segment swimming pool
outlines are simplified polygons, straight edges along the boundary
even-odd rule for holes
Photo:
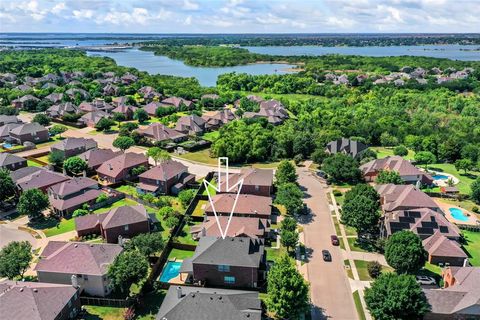
[[[8,149],[12,148],[12,145],[9,143],[3,143],[3,147],[8,148]]]
[[[178,276],[179,275],[179,271],[182,264],[182,262],[174,261],[168,261],[165,266],[160,277],[160,281],[163,282],[167,282],[172,279]]]
[[[449,210],[453,218],[457,220],[464,221],[468,221],[469,219],[461,209],[455,208],[449,208]]]
[[[431,177],[435,180],[445,180],[449,179],[449,176],[440,174],[436,174]]]

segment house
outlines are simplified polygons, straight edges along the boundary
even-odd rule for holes
[[[65,94],[71,99],[75,99],[78,94],[82,100],[86,100],[90,98],[90,94],[86,91],[84,89],[76,88],[71,88],[67,90],[66,89]]]
[[[10,132],[15,128],[20,126],[22,124],[18,123],[11,123],[0,126],[0,141],[6,141],[13,142],[13,140],[10,136]]]
[[[202,134],[205,130],[205,120],[202,118],[194,114],[191,115],[183,116],[178,119],[176,124],[176,128],[175,129],[180,132],[190,135],[197,135]]]
[[[441,187],[440,188],[440,192],[445,195],[455,195],[459,194],[459,191],[457,187],[451,186],[443,186]]]
[[[86,204],[89,205],[94,204],[96,200],[103,192],[99,189],[98,182],[92,179],[84,177],[75,177],[75,178],[56,184],[47,189],[50,203],[54,211],[61,216],[65,216],[72,213],[75,210],[82,207]]]
[[[11,171],[11,175],[12,179],[17,186],[20,191],[21,192],[32,189],[38,189],[45,193],[47,193],[48,188],[54,185],[65,181],[70,180],[70,177],[64,175],[56,172],[54,172],[42,167],[25,167],[12,172]]]
[[[10,132],[10,137],[18,144],[22,144],[25,142],[39,143],[49,141],[49,134],[47,129],[43,126],[35,122],[29,123],[22,124],[14,128]]]
[[[108,83],[103,89],[103,94],[109,96],[113,96],[118,94],[119,90],[118,86],[114,85],[110,83]]]
[[[428,302],[431,306],[431,311],[424,316],[424,320],[446,320],[469,319],[480,319],[480,285],[480,267],[449,267],[442,270],[442,275],[444,283],[444,289],[423,289]]]
[[[2,152],[1,154],[0,152],[0,168],[3,169],[7,169],[11,171],[14,171],[24,167],[27,167],[27,160],[21,157],[6,152]]]
[[[225,194],[218,194],[211,197],[211,201],[215,207],[213,208],[210,202],[207,205],[205,209],[205,214],[208,216],[214,216],[214,208],[218,216],[230,216],[233,208],[233,216],[240,217],[248,217],[268,219],[271,217],[272,207],[272,199],[268,197],[254,195],[242,194],[238,195],[238,199],[234,208],[235,199],[237,195],[235,194],[223,193]]]
[[[329,154],[335,154],[340,152],[351,156],[355,158],[362,154],[366,149],[367,151],[368,146],[359,141],[343,138],[329,142],[326,147],[325,152]]]
[[[262,320],[262,307],[258,292],[199,287],[179,286],[170,286],[155,319],[158,320],[210,320],[214,319],[231,320],[238,320],[242,319],[255,320]]]
[[[396,171],[400,176],[406,183],[414,184],[416,185],[418,181],[423,185],[432,185],[434,180],[430,175],[420,170],[408,161],[399,156],[387,156],[386,158],[373,160],[366,163],[360,166],[360,170],[362,171],[366,181],[369,182],[375,181],[377,176],[379,172],[383,170],[388,171]]]
[[[273,100],[261,101],[260,104],[260,108],[258,112],[245,112],[244,115],[245,118],[255,118],[262,117],[267,118],[268,122],[274,125],[277,125],[283,123],[283,121],[289,117],[288,113],[284,106],[279,101],[271,99]]]
[[[224,239],[221,237],[201,237],[199,241],[193,256],[184,260],[180,269],[180,275],[181,279],[186,276],[187,281],[204,286],[214,286],[244,288],[257,288],[265,280],[266,268],[266,257],[264,245],[262,240],[240,237],[227,237]]]
[[[63,98],[63,93],[55,93],[55,92],[46,96],[45,99],[50,101],[51,102],[55,104],[61,102]]]
[[[20,109],[24,108],[26,104],[35,103],[37,103],[41,100],[31,95],[26,95],[22,97],[11,101],[12,106],[18,109]]]
[[[442,213],[433,210],[429,208],[417,208],[413,209],[408,209],[389,211],[384,212],[381,223],[381,235],[384,237],[388,237],[397,231],[408,230],[416,234],[422,239],[430,237],[437,231],[448,238],[458,240],[460,237],[460,230],[453,224],[448,221]]]
[[[138,92],[142,94],[144,99],[151,100],[155,99],[156,98],[161,98],[161,94],[156,91],[153,87],[149,86],[144,86],[139,89]]]
[[[120,78],[123,84],[129,85],[137,81],[138,79],[138,77],[130,73],[126,73]]]
[[[60,320],[75,319],[81,308],[81,304],[79,294],[79,288],[66,284],[56,284],[36,282],[2,280],[0,283],[0,312],[2,319],[15,320],[25,320],[29,319],[46,320]]]
[[[234,185],[243,178],[243,184],[240,193],[245,194],[255,195],[269,197],[273,192],[273,170],[269,169],[242,168],[239,173],[229,174],[229,188]],[[220,185],[220,191],[225,192],[238,193],[238,188],[236,187],[228,191],[225,181],[222,181]]]
[[[450,239],[440,231],[436,231],[434,234],[427,238],[422,241],[424,249],[428,252],[428,263],[439,265],[439,264],[453,266],[465,266],[468,260],[468,256],[463,250],[458,242],[454,240]]]
[[[424,208],[428,208],[438,212],[442,212],[441,211],[437,204],[426,194],[412,185],[403,185],[386,184],[374,186],[376,190],[379,194],[383,212],[388,212],[398,210],[410,210]]]
[[[205,112],[202,116],[202,117],[205,121],[205,129],[208,130],[214,130],[218,129],[222,126],[236,119],[236,117],[234,113],[229,109],[222,109],[224,110],[215,111],[211,111]]]
[[[188,173],[188,168],[180,162],[173,160],[167,160],[139,175],[139,183],[136,190],[140,193],[152,193],[156,195],[161,194],[176,194],[187,185],[193,183],[195,180],[195,176]]]
[[[159,102],[153,101],[144,106],[143,109],[151,116],[156,116],[156,111],[161,105]]]
[[[128,103],[128,98],[125,96],[119,96],[121,97],[116,97],[112,98],[112,104],[115,106],[119,106],[124,105]]]
[[[12,115],[0,115],[0,126],[2,126],[8,124],[20,124],[24,122],[17,117],[18,116]]]
[[[30,86],[25,84],[21,84],[17,86],[16,85],[15,89],[21,91],[28,91],[34,89]]]
[[[189,137],[187,135],[177,131],[169,128],[161,123],[154,123],[149,125],[146,129],[140,129],[136,131],[141,135],[149,139],[153,142],[180,142],[185,140]]]
[[[96,124],[103,118],[111,118],[110,114],[107,113],[103,111],[95,111],[93,112],[89,112],[85,114],[80,117],[79,122],[80,122],[87,126],[91,127],[95,127]]]
[[[61,152],[64,156],[66,158],[77,155],[91,149],[97,148],[97,143],[94,139],[78,138],[67,138],[54,144],[50,148],[52,152]]]
[[[187,100],[179,97],[170,97],[161,101],[162,106],[163,105],[172,106],[178,109],[179,108],[182,106],[189,108],[192,106],[192,101]]]
[[[77,106],[70,102],[66,102],[66,103],[57,104],[50,107],[46,110],[46,114],[51,117],[53,118],[57,118],[62,117],[66,114],[75,114],[79,113],[79,110]]]
[[[110,281],[108,277],[108,269],[115,259],[123,250],[122,246],[115,244],[103,244],[79,242],[53,241],[49,241],[47,245],[43,250],[37,263],[34,269],[36,271],[39,282],[62,284],[69,284],[74,283],[78,285],[81,291],[89,295],[103,297],[107,295],[111,292],[111,288]]]
[[[48,82],[44,84],[41,87],[41,89],[53,89],[58,88],[58,84],[57,86],[56,84],[51,82]]]
[[[115,113],[120,113],[124,115],[127,120],[129,120],[133,119],[134,112],[139,108],[132,106],[123,104],[118,106],[111,111],[113,115]]]
[[[218,216],[219,223],[223,231],[226,231],[225,235],[229,237],[247,237],[255,239],[258,238],[268,238],[270,231],[270,223],[268,219],[263,219],[248,217],[236,217],[232,218],[229,225],[228,224],[229,216]],[[218,237],[222,236],[216,220],[214,217],[206,216],[204,222],[199,225],[192,226],[190,232],[194,240],[204,236],[211,237]]]
[[[109,113],[115,108],[111,104],[107,103],[102,99],[96,99],[91,102],[85,102],[80,103],[79,107],[80,111],[87,112],[93,112],[102,111],[108,113]]]
[[[100,149],[94,148],[96,149],[91,149],[85,152],[78,155],[78,157],[87,162],[88,170],[91,171],[96,170],[100,165],[109,160],[123,153],[120,151],[116,152],[110,149]]]
[[[0,78],[5,81],[8,82],[13,82],[17,80],[17,78],[16,74],[10,73],[4,73],[0,75]]]
[[[78,237],[93,234],[100,234],[107,243],[119,243],[119,237],[126,238],[131,238],[139,234],[150,232],[150,219],[148,213],[143,205],[138,205],[134,206],[124,206],[115,208],[106,213],[100,214],[93,214],[82,216],[75,218],[75,224]]]
[[[98,167],[97,172],[99,181],[109,184],[114,184],[126,179],[133,178],[134,176],[131,169],[138,167],[143,166],[148,169],[148,160],[143,154],[131,153],[123,153],[105,162]]]

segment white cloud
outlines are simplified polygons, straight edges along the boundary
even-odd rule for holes
[[[74,18],[78,20],[81,20],[88,19],[92,18],[94,14],[93,10],[86,9],[82,9],[80,10],[73,10],[72,13]]]
[[[56,4],[51,10],[52,13],[54,14],[58,14],[63,11],[67,8],[65,3],[63,2]]]
[[[185,25],[191,25],[192,21],[192,16],[190,15],[186,18],[185,19],[183,23]]]
[[[198,10],[200,6],[199,5],[198,3],[188,0],[184,0],[183,6],[182,9],[186,10],[190,10],[195,11],[193,10]]]

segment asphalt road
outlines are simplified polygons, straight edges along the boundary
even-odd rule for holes
[[[28,241],[33,245],[31,246],[35,247],[36,241],[34,237],[27,232],[23,231],[17,229],[17,226],[12,225],[12,226],[8,225],[0,224],[0,249],[7,245],[9,243],[15,241]]]
[[[339,319],[343,320],[358,319],[357,313],[355,307],[352,294],[344,268],[341,252],[339,248],[331,245],[330,236],[336,233],[330,215],[327,198],[322,185],[306,168],[299,168],[297,172],[299,176],[299,183],[306,195],[304,201],[311,210],[311,214],[302,222],[307,252],[312,251],[308,256],[309,261],[307,264],[308,275],[311,287],[311,299],[314,306],[312,314],[312,319]],[[327,262],[323,261],[322,252],[323,248],[329,250],[332,256],[332,262]]]

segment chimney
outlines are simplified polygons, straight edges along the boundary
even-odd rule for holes
[[[38,292],[38,290],[39,289],[35,288],[34,287],[33,292],[37,293],[35,292]]]
[[[71,278],[71,283],[73,287],[78,288],[79,286],[78,287],[78,282],[77,275],[72,275]]]
[[[109,170],[113,170],[112,166],[109,162],[108,165]]]
[[[182,290],[181,286],[178,286],[176,290],[177,292],[177,298],[180,299],[183,297]]]

